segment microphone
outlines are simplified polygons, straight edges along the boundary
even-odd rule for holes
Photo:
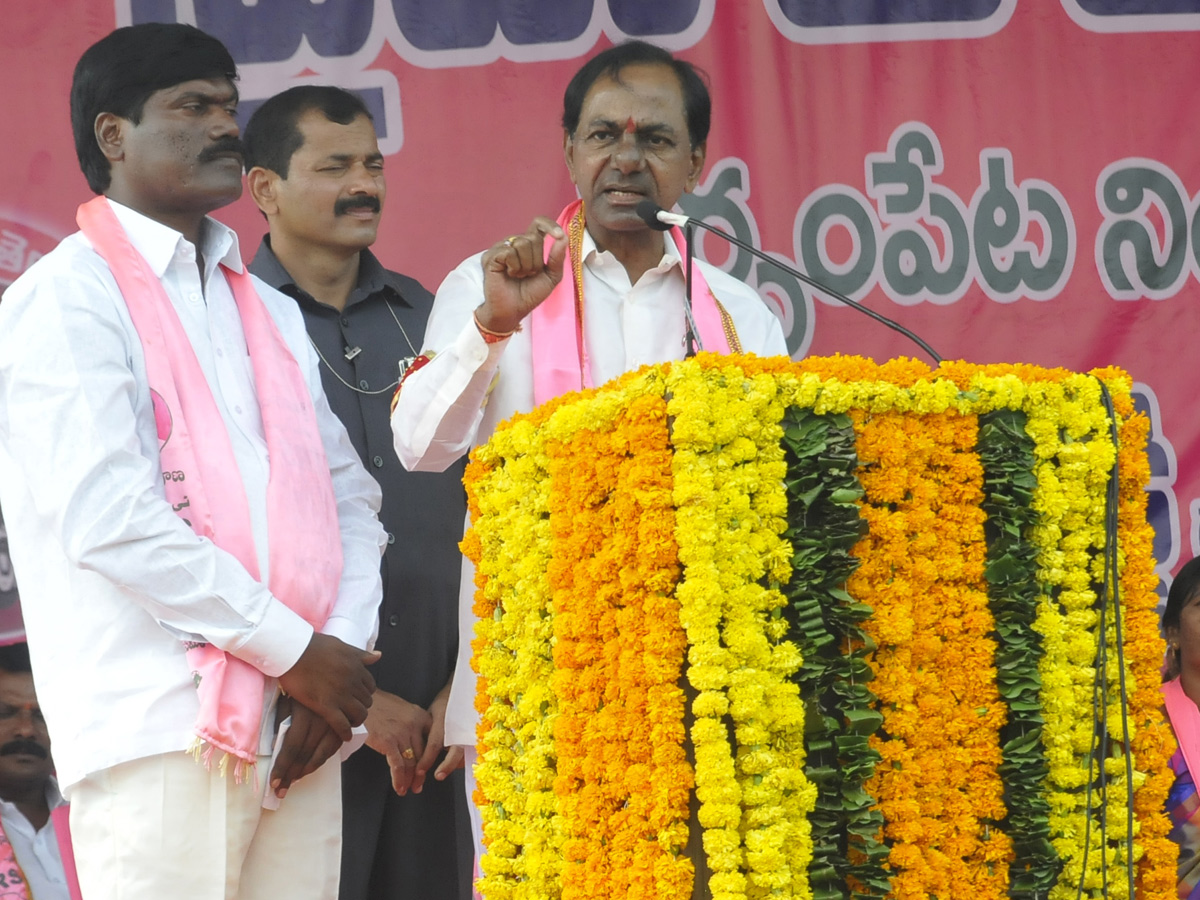
[[[648,199],[643,199],[635,206],[635,213],[652,229],[660,231],[666,231],[673,227],[683,227],[689,223],[689,216],[670,212],[659,207],[652,201]],[[701,224],[698,220],[692,220],[697,224]],[[711,227],[702,225],[700,227]]]
[[[687,217],[669,212],[660,208],[651,199],[643,199],[635,206],[635,212],[642,221],[652,229],[658,231],[666,231],[675,226],[681,227],[686,224]]]
[[[654,230],[665,231],[673,227],[698,227],[717,235],[736,246],[792,275],[805,284],[864,314],[913,341],[940,366],[942,359],[923,339],[897,322],[835,291],[796,269],[786,265],[756,247],[733,236],[721,229],[696,218],[663,210],[649,199],[642,199],[635,208],[635,212],[644,223]]]

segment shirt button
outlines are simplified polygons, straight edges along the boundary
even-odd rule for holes
[[[188,298],[192,303],[199,302],[201,298],[200,294],[196,292],[191,292],[193,293],[189,293]]]
[[[342,315],[340,322],[344,327],[350,325],[348,317]]]
[[[373,457],[372,463],[376,467],[382,467],[384,463],[383,457],[377,455]]]
[[[216,351],[216,355],[219,357],[223,357],[223,349],[221,348],[217,348]]]
[[[389,531],[387,534],[387,542],[390,546],[395,543],[395,535]]]
[[[360,388],[365,390],[369,388],[369,384],[367,380],[363,379],[364,380],[360,380],[359,385]]]
[[[242,414],[242,408],[239,404],[239,406],[235,406],[235,411],[238,415]]]
[[[397,614],[393,614],[389,616],[388,621],[389,626],[397,626],[399,622],[399,618]]]

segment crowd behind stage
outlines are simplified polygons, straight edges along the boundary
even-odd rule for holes
[[[646,364],[683,358],[689,332],[708,351],[786,355],[782,325],[752,289],[702,261],[694,268],[688,309],[680,229],[657,229],[638,212],[644,200],[668,210],[702,178],[713,102],[701,72],[664,49],[634,40],[590,57],[564,88],[563,157],[579,197],[463,260],[434,294],[372,255],[388,188],[372,116],[358,95],[332,86],[297,86],[265,101],[239,130],[237,66],[220,41],[186,24],[146,24],[117,29],[84,52],[74,72],[69,104],[77,154],[93,198],[79,206],[78,229],[14,282],[0,304],[0,491],[29,644],[0,649],[0,895],[17,900],[246,898],[446,900],[471,897],[482,837],[472,794],[475,677],[470,667],[472,569],[457,551],[467,511],[461,481],[465,455],[511,415]],[[1188,563],[1173,584],[1164,622],[1172,651],[1165,703],[1181,742],[1171,803],[1181,845],[1180,896],[1200,896],[1195,854],[1200,813],[1190,762],[1200,750],[1200,564]],[[267,230],[253,254],[244,254],[235,233],[210,216],[247,190],[263,214]]]

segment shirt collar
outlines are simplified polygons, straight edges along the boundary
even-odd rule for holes
[[[346,309],[386,289],[390,300],[394,300],[404,305],[409,306],[391,275],[369,249],[363,249],[360,254],[357,282],[346,303]],[[297,285],[274,253],[270,245],[270,235],[266,234],[263,238],[250,266],[253,272],[267,284],[296,299],[317,303],[310,295]]]
[[[671,239],[668,232],[663,232],[663,256],[655,269],[665,271],[673,267],[682,265],[682,259],[675,241]],[[587,264],[593,261],[608,260],[616,261],[615,256],[609,251],[600,251],[589,231],[584,229],[581,251],[584,263]]]
[[[378,260],[369,249],[364,249],[360,254],[358,281],[346,305],[351,305],[387,287],[391,287],[386,276],[386,271]]]
[[[256,252],[250,263],[251,270],[263,281],[270,286],[285,293],[285,288],[296,287],[290,275],[278,260],[270,246],[270,235],[264,235]]]
[[[177,254],[194,259],[195,247],[177,231],[109,198],[110,206],[134,247],[145,259],[157,277],[161,278]],[[238,274],[244,269],[236,232],[211,217],[205,217],[200,249],[205,259],[206,275],[220,263]]]

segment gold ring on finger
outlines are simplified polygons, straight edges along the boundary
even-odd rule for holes
[[[415,758],[415,751],[411,747],[404,750],[401,755],[404,759],[411,760]]]

